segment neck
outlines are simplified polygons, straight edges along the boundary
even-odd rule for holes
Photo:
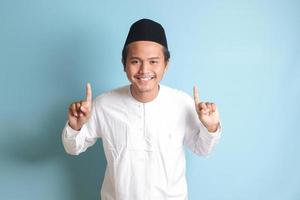
[[[138,91],[134,90],[132,84],[130,87],[131,94],[134,98],[135,99],[140,102],[145,103],[149,102],[155,99],[158,95],[160,87],[158,84],[158,87],[154,90],[153,90],[142,92],[136,92]]]

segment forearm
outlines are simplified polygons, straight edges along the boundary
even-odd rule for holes
[[[216,132],[210,132],[206,127],[201,124],[198,131],[195,131],[194,134],[191,134],[185,138],[185,144],[196,154],[202,156],[206,156],[210,155],[213,150],[213,149],[218,142],[220,138],[221,132],[221,126],[219,125],[215,131]]]
[[[96,138],[94,137],[86,137],[91,134],[89,133],[87,128],[84,124],[82,127],[79,132],[73,129],[66,123],[66,124],[62,132],[62,142],[66,152],[69,154],[74,155],[78,155],[83,152],[90,146],[91,146],[96,142]]]

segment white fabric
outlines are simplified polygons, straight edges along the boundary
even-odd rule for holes
[[[73,130],[67,123],[62,133],[62,139],[66,152],[73,155],[77,155],[85,151],[96,142],[97,138],[102,138],[107,164],[104,180],[101,191],[101,200],[188,200],[186,177],[185,174],[185,155],[183,145],[187,146],[195,153],[199,155],[206,156],[212,151],[213,147],[220,137],[220,126],[215,133],[209,133],[207,129],[201,124],[196,113],[193,99],[188,95],[183,92],[161,85],[160,86],[159,94],[153,101],[145,103],[138,102],[132,97],[129,85],[103,94],[99,96],[94,100],[92,110],[92,115],[89,121],[84,125],[80,131]]]

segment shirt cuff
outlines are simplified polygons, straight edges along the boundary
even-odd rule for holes
[[[80,131],[75,130],[73,129],[69,126],[69,122],[67,121],[65,128],[66,132],[66,138],[74,138],[78,135]]]
[[[212,132],[208,131],[208,130],[202,123],[202,128],[203,132],[205,132],[208,137],[213,138],[218,138],[220,137],[222,128],[221,129],[221,124],[220,121],[217,129],[215,132]]]

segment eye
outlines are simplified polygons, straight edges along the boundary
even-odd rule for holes
[[[140,62],[137,60],[131,60],[130,63],[133,64],[138,64]]]
[[[151,59],[150,64],[157,64],[159,62],[156,60],[152,60]]]

